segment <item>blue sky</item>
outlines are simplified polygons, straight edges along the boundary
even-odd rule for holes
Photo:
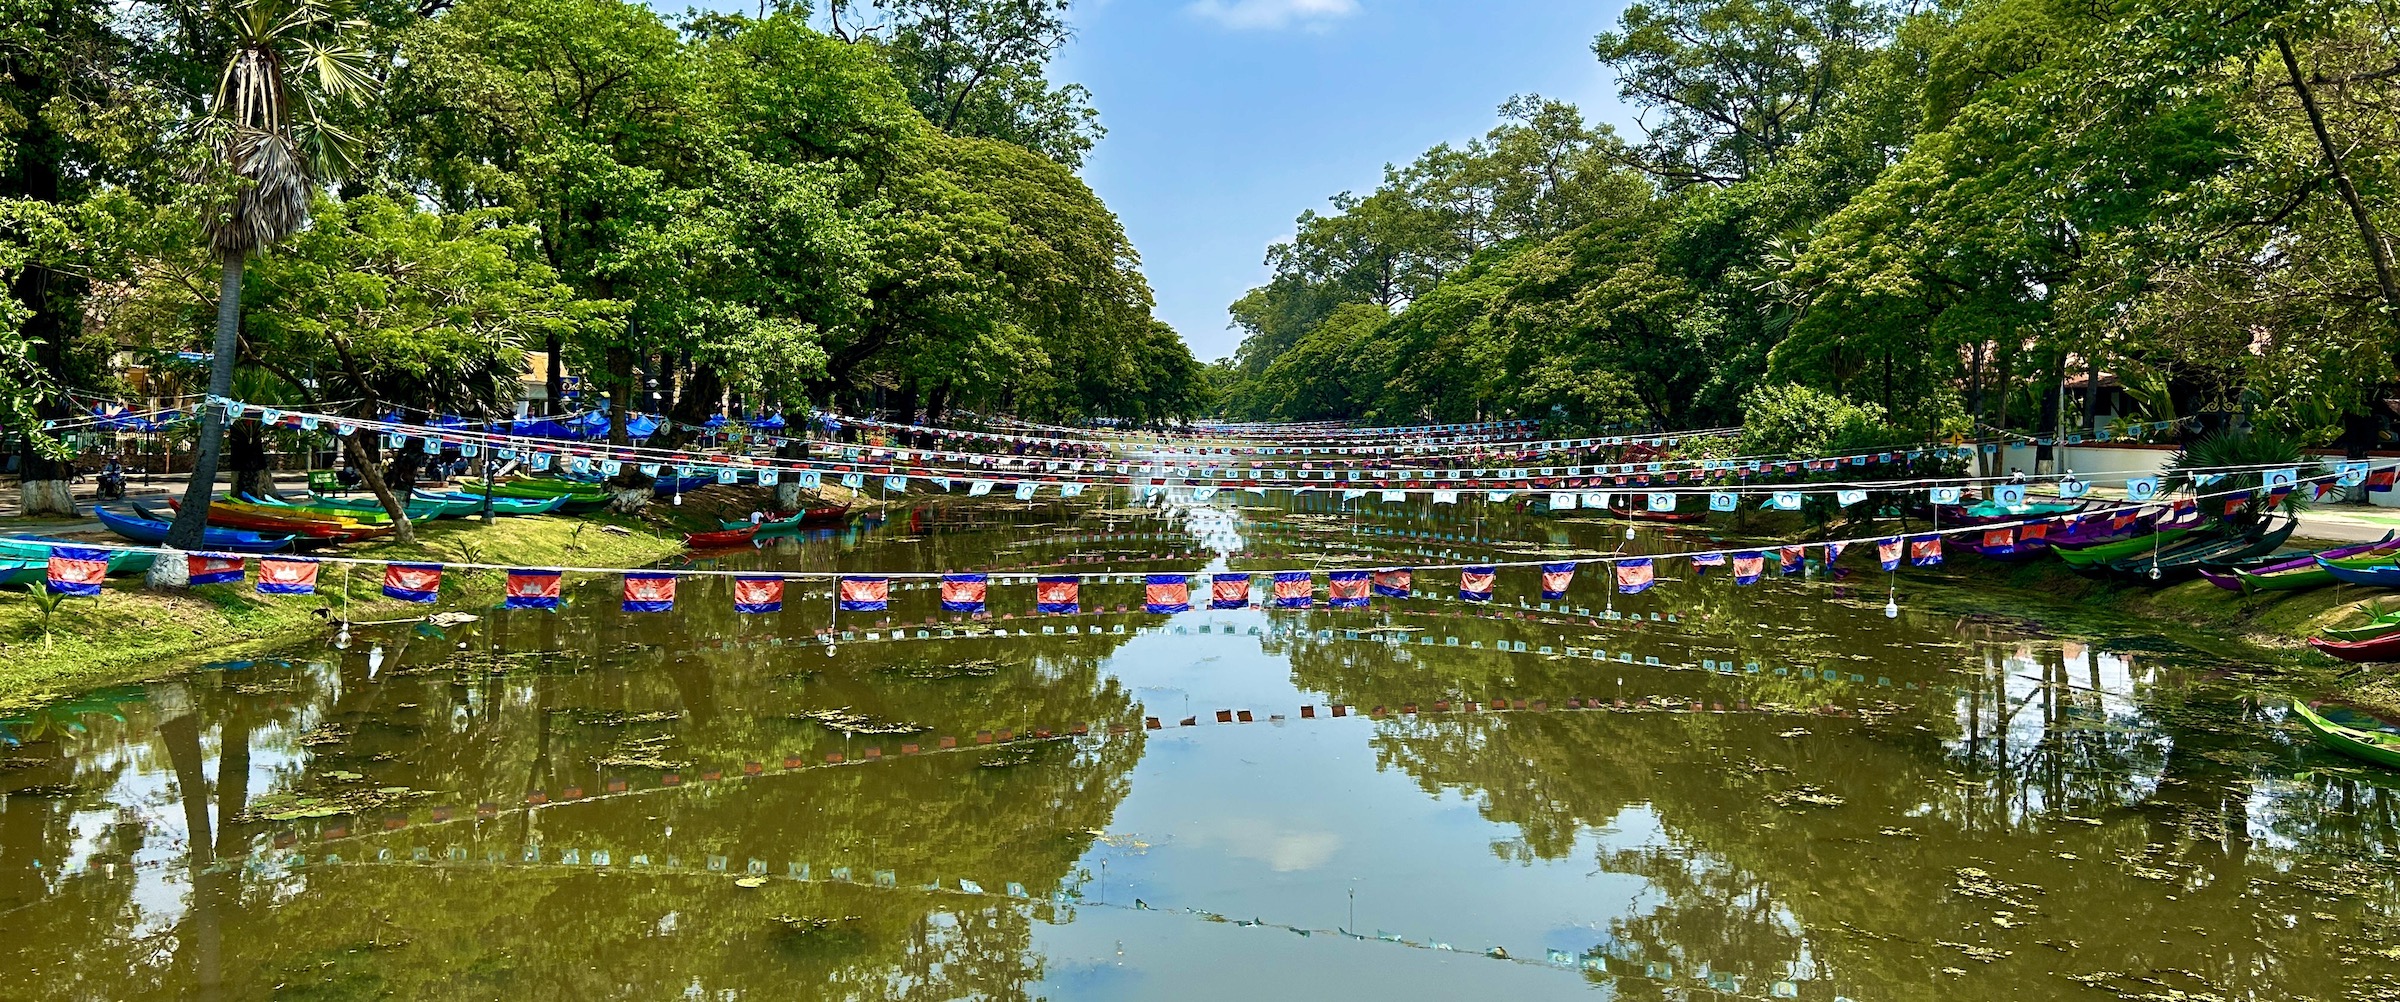
[[[1294,217],[1342,190],[1371,190],[1387,162],[1406,162],[1435,143],[1478,137],[1496,123],[1496,108],[1514,93],[1537,93],[1579,104],[1587,116],[1630,133],[1634,118],[1589,50],[1592,37],[1613,26],[1625,0],[1079,0],[1070,12],[1078,36],[1057,58],[1052,77],[1088,86],[1108,132],[1085,166],[1084,176],[1121,218],[1141,254],[1163,318],[1177,328],[1203,361],[1231,354],[1240,337],[1227,327],[1226,306],[1268,276],[1262,261],[1267,244],[1290,236]]]

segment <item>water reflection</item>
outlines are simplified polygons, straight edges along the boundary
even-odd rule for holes
[[[672,614],[622,614],[609,581],[573,587],[565,614],[491,612],[467,625],[364,628],[352,643],[66,701],[6,721],[0,788],[0,961],[33,998],[608,996],[1008,998],[1224,995],[1271,985],[1330,996],[1510,993],[1988,998],[2189,992],[2224,998],[2375,997],[2393,990],[2394,783],[2320,752],[2194,653],[2045,638],[2025,623],[1884,615],[1881,574],[1736,587],[1720,576],[1615,597],[1588,573],[1565,602],[1459,603],[1427,572],[1412,596],[1358,611],[1141,613],[1137,581],[1087,584],[1082,617],[1035,617],[1029,596],[996,587],[990,621],[943,615],[930,589],[899,590],[889,614],[834,617],[827,597],[797,589],[777,616],[737,616],[719,581],[688,581]],[[695,565],[820,570],[1072,569],[1087,574],[1522,558],[1623,543],[1619,524],[1535,521],[1503,508],[1393,513],[1327,496],[1284,510],[1233,497],[1184,509],[1067,509],[1054,504],[921,510],[735,553],[695,555]]]

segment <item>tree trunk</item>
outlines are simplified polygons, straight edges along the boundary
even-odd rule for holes
[[[405,504],[397,497],[383,476],[380,466],[366,451],[360,440],[364,431],[342,438],[353,468],[358,470],[365,485],[391,516],[393,542],[412,545],[416,541],[411,520],[407,517]]]
[[[2395,279],[2389,248],[2363,202],[2345,166],[2340,150],[2330,135],[2321,109],[2299,65],[2287,35],[2279,31],[2274,38],[2277,48],[2308,119],[2339,196],[2352,215],[2374,271],[2389,322],[2400,326],[2400,280]]]
[[[222,408],[204,402],[201,411],[202,422],[192,470],[182,504],[164,542],[167,547],[187,550],[199,547],[216,486],[215,481],[225,433],[225,418]],[[219,398],[230,396],[238,342],[238,324],[245,257],[238,253],[224,257],[208,393]],[[162,560],[156,563],[181,566],[182,561]]]
[[[20,333],[33,344],[34,361],[41,370],[61,379],[66,375],[67,319],[53,299],[52,271],[41,266],[28,263],[13,282],[15,296],[32,310]],[[52,459],[38,451],[34,434],[24,435],[20,458],[22,514],[30,516],[53,515],[72,517],[78,514],[71,491],[72,457]],[[46,394],[36,401],[36,415],[44,419],[63,419],[72,416],[61,394]]]
[[[563,396],[563,344],[559,335],[553,333],[548,336],[545,343],[546,361],[544,414],[549,415],[565,414]]]
[[[608,439],[610,446],[621,449],[630,445],[628,425],[632,411],[633,392],[634,354],[628,347],[611,346],[606,353],[609,381],[608,393],[610,402]],[[609,483],[613,490],[610,510],[623,514],[636,514],[645,508],[654,497],[654,480],[641,473],[638,464],[626,463]]]
[[[226,457],[232,472],[231,490],[235,496],[266,496],[274,493],[268,467],[265,430],[254,422],[242,422],[227,429]]]

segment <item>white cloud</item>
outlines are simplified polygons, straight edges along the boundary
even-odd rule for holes
[[[1357,12],[1357,0],[1197,0],[1186,8],[1191,13],[1233,29],[1281,29],[1295,25],[1315,29]]]

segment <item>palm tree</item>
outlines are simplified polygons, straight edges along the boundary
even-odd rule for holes
[[[238,0],[232,13],[230,53],[209,115],[202,124],[217,167],[237,189],[217,203],[205,223],[211,249],[223,262],[209,393],[220,398],[231,393],[238,345],[240,297],[245,260],[304,227],[317,178],[343,176],[358,162],[359,140],[339,124],[380,85],[368,71],[368,52],[349,41],[364,27],[362,22],[337,20],[320,0]],[[204,405],[198,450],[183,504],[165,542],[186,550],[198,545],[212,496],[225,432],[222,409]]]

